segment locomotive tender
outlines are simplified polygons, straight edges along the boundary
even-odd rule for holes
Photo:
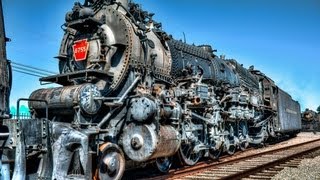
[[[210,45],[195,46],[176,40],[163,31],[160,24],[152,19],[153,14],[143,10],[136,4],[123,0],[86,0],[84,4],[76,3],[71,11],[67,13],[63,28],[65,32],[58,57],[60,74],[39,79],[44,83],[58,83],[60,87],[35,90],[27,100],[33,116],[30,120],[3,120],[3,125],[10,132],[8,137],[0,139],[3,145],[3,163],[7,163],[14,159],[13,179],[70,179],[74,178],[85,179],[120,179],[126,169],[149,163],[155,163],[160,171],[167,172],[172,162],[172,157],[177,155],[184,165],[194,166],[202,157],[217,158],[224,152],[232,155],[237,149],[245,150],[251,144],[262,144],[268,139],[299,132],[301,128],[300,105],[289,94],[277,87],[271,79],[253,67],[246,69],[235,60],[219,58]],[[9,170],[3,167],[1,171],[9,174]]]

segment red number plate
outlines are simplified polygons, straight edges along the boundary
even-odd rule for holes
[[[87,54],[89,47],[89,42],[88,44],[87,39],[83,39],[81,40],[75,41],[73,47],[73,54],[75,61],[82,61],[86,59],[87,58]]]

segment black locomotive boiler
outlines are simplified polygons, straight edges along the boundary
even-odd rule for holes
[[[30,96],[29,105],[34,119],[26,120],[5,120],[4,124],[10,129],[9,141],[4,142],[5,146],[15,150],[15,162],[13,178],[71,179],[75,177],[81,179],[120,179],[126,169],[149,163],[155,163],[160,171],[167,172],[171,166],[173,156],[178,155],[183,164],[193,166],[203,157],[217,159],[222,152],[232,155],[237,149],[244,150],[251,144],[261,144],[272,138],[299,132],[301,128],[300,105],[287,93],[275,85],[271,79],[261,72],[252,68],[246,69],[235,60],[219,58],[210,45],[190,45],[175,39],[162,30],[161,25],[152,19],[153,14],[143,10],[138,5],[127,0],[87,0],[84,4],[76,3],[71,11],[66,14],[63,39],[58,57],[60,74],[39,79],[45,83],[58,83],[59,87],[35,90]],[[12,150],[7,150],[6,158],[12,157]]]

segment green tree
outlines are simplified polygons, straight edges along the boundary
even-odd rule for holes
[[[11,106],[10,109],[10,114],[15,115],[16,115],[16,112],[17,110],[15,106]]]
[[[21,105],[19,111],[19,115],[23,117],[29,117],[30,115],[30,111],[28,107],[24,105]],[[17,115],[17,108],[15,106],[11,106],[10,109],[10,113],[13,117],[14,119]]]
[[[320,115],[320,106],[318,106],[317,111]]]

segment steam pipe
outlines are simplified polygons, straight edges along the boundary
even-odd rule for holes
[[[128,9],[128,0],[116,0],[117,3],[121,3],[121,4],[124,8]]]
[[[115,8],[124,14],[126,14],[128,10],[128,0],[115,0],[116,5],[117,4]]]
[[[142,77],[138,76],[130,86],[120,98],[116,103],[122,103],[124,99],[125,99],[127,95],[132,89],[140,79]],[[114,111],[110,111],[102,120],[98,125],[99,129],[100,128],[104,125],[106,121],[108,121]]]

